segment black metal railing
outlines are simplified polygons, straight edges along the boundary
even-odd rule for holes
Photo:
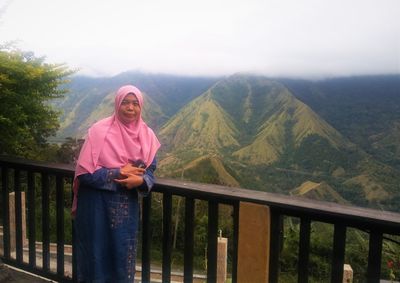
[[[355,228],[370,233],[367,273],[367,282],[379,282],[381,275],[381,267],[383,235],[400,235],[400,214],[293,197],[269,193],[215,185],[194,183],[160,178],[153,189],[153,193],[143,199],[141,232],[142,236],[141,246],[142,282],[150,282],[151,274],[151,218],[152,194],[157,193],[162,194],[162,229],[163,233],[162,254],[162,282],[171,282],[172,228],[172,198],[176,196],[183,197],[185,202],[184,223],[184,253],[183,282],[193,282],[194,262],[195,202],[199,200],[208,202],[207,263],[207,282],[216,282],[217,272],[217,255],[218,221],[219,208],[221,204],[232,206],[233,228],[233,245],[231,274],[233,282],[237,282],[238,242],[240,230],[239,224],[240,202],[248,202],[268,206],[271,214],[270,235],[269,270],[269,282],[278,282],[280,263],[280,244],[282,240],[282,218],[288,216],[300,219],[299,251],[298,256],[298,282],[308,282],[309,278],[310,245],[311,223],[315,221],[332,224],[334,228],[331,270],[331,282],[342,282],[347,228]],[[5,263],[56,281],[70,282],[75,280],[75,265],[72,263],[72,274],[66,273],[64,248],[65,240],[65,202],[71,202],[64,195],[65,185],[71,186],[73,175],[73,167],[65,165],[54,165],[10,158],[0,157],[1,177],[1,210],[3,230],[3,253],[1,258]],[[37,231],[35,197],[41,189],[42,259],[41,265],[37,261],[36,237]],[[24,259],[23,229],[21,192],[26,190],[27,202],[28,258]],[[15,212],[15,230],[15,235],[10,235],[9,192],[15,192]],[[56,229],[56,269],[51,268],[50,228]],[[56,223],[50,223],[50,209],[56,209]],[[11,252],[11,237],[15,237],[15,257]],[[55,196],[55,207],[51,208],[50,196]]]
[[[1,158],[0,162],[1,170],[1,207],[3,230],[3,254],[1,259],[6,263],[22,269],[56,281],[62,281],[69,280],[65,274],[64,263],[64,182],[72,183],[73,173],[70,166],[58,165],[53,166],[36,162],[29,162],[22,160]],[[56,229],[56,272],[51,271],[50,222],[50,194],[54,188],[55,196],[56,223],[54,229]],[[38,254],[36,237],[37,233],[36,229],[37,225],[35,216],[37,212],[35,199],[39,188],[41,199],[41,215],[42,237],[41,264],[37,263]],[[24,249],[22,207],[21,194],[23,185],[26,189],[27,201],[26,217],[27,227],[28,253],[28,258],[26,262],[24,259]],[[10,214],[15,213],[15,256],[11,255]],[[9,193],[15,192],[15,210],[10,212],[9,201]],[[55,185],[51,184],[50,177],[55,180]],[[38,178],[40,182],[35,182]]]

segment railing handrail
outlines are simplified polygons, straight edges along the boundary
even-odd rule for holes
[[[358,226],[357,224],[369,224],[373,223],[380,226],[386,226],[390,233],[396,234],[400,234],[400,213],[376,210],[375,209],[345,205],[332,202],[307,199],[302,197],[279,194],[240,188],[206,184],[162,178],[158,178],[154,191],[162,192],[158,186],[166,186],[170,188],[173,194],[181,195],[194,194],[196,198],[202,197],[208,199],[214,197],[223,198],[233,201],[242,201],[268,205],[275,209],[284,209],[286,215],[291,209],[294,216],[307,215],[314,219],[327,220],[337,218],[348,220]]]
[[[50,171],[53,173],[61,173],[69,175],[74,173],[75,167],[71,164],[53,163],[42,161],[36,161],[15,157],[0,155],[0,164],[8,166],[13,167],[16,163],[20,169],[27,170],[31,170],[33,169],[38,172],[42,171],[46,171],[46,172]]]
[[[192,195],[196,198],[210,199],[214,197],[223,198],[228,202],[243,201],[261,204],[268,205],[277,210],[284,209],[286,214],[291,211],[294,216],[306,215],[315,220],[320,220],[333,223],[346,219],[347,226],[354,226],[359,228],[372,225],[381,226],[383,232],[400,235],[400,213],[388,211],[384,211],[368,208],[340,204],[332,202],[314,200],[296,196],[291,196],[280,194],[241,188],[211,184],[191,182],[158,177],[155,186],[153,190],[157,192],[163,192],[162,187],[168,187],[171,193],[184,196]],[[20,169],[34,169],[37,171],[50,171],[53,173],[61,173],[73,176],[75,167],[70,164],[60,164],[29,160],[7,156],[0,156],[0,164],[8,165],[17,164]]]

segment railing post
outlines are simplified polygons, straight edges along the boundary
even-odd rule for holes
[[[346,227],[342,224],[335,224],[334,227],[334,235],[333,248],[332,263],[331,282],[334,283],[339,282],[343,280],[343,272],[345,252],[346,232]]]
[[[239,216],[240,202],[235,202],[233,205],[233,244],[232,265],[232,283],[237,283],[238,258],[238,247],[239,227]]]
[[[217,240],[218,234],[217,236],[218,224],[218,202],[211,200],[208,203],[208,230],[207,261],[207,283],[211,283],[216,282],[217,276]]]
[[[378,283],[380,280],[381,263],[382,253],[382,244],[383,236],[381,232],[373,231],[372,230],[370,234],[369,245],[368,266],[367,269],[367,282],[370,283]]]
[[[193,262],[194,240],[194,226],[195,218],[194,220],[195,203],[194,199],[186,196],[185,203],[185,234],[184,257],[184,282],[193,282]]]
[[[10,250],[12,252],[16,252],[16,257],[19,262],[22,262],[22,247],[27,243],[26,236],[26,224],[25,201],[25,192],[19,192],[19,201],[17,200],[15,192],[9,193],[9,212]]]
[[[9,187],[8,189],[9,184],[8,171],[7,167],[2,167],[2,191],[3,217],[2,221],[3,225],[3,246],[4,258],[8,260],[9,258],[10,260],[10,215],[9,210],[10,212],[9,201]]]
[[[31,268],[35,268],[36,266],[36,225],[35,214],[36,216],[35,210],[36,212],[35,203],[35,190],[34,173],[30,171],[28,173],[28,185],[27,189],[28,189],[27,195],[28,203],[28,218],[29,236],[28,234],[29,242],[29,264]]]
[[[166,192],[163,196],[163,239],[162,274],[162,282],[167,283],[171,281],[171,264],[172,242],[171,232],[172,218],[172,197],[171,193]]]
[[[308,281],[308,277],[309,273],[308,272],[309,262],[310,242],[310,238],[311,222],[309,218],[310,217],[303,217],[301,218],[300,229],[300,233],[299,252],[298,275],[298,283],[307,283]]]
[[[254,204],[252,203],[240,202],[239,217],[238,257],[237,272],[237,282],[268,282],[269,278],[270,249],[271,229],[271,218],[269,206]]]
[[[151,225],[150,221],[151,217],[151,206],[152,196],[151,192],[148,196],[143,198],[142,201],[142,239],[142,282],[150,282],[150,258],[151,238]]]
[[[57,273],[60,277],[64,275],[64,245],[65,241],[64,232],[64,180],[62,175],[57,174],[56,177],[56,217],[57,221],[56,225],[57,229]]]
[[[76,253],[77,255],[76,248],[76,244],[75,225],[75,216],[71,214],[72,237],[72,280],[73,282],[77,282],[77,268]],[[74,178],[70,178],[71,190],[71,203],[73,203],[74,195],[73,189],[74,183]]]
[[[280,266],[280,254],[282,249],[283,241],[283,218],[279,211],[277,211],[271,208],[270,213],[270,244],[271,242],[270,248],[270,252],[269,257],[270,255],[269,268],[269,282],[273,283],[278,282],[279,278]]]
[[[43,270],[46,272],[50,270],[50,237],[49,233],[50,229],[49,200],[49,177],[47,173],[41,173],[42,191],[42,262]]]
[[[16,259],[18,263],[23,263],[23,247],[26,242],[26,224],[25,201],[25,193],[21,191],[21,186],[20,169],[14,169],[14,207],[15,205],[14,214],[15,218],[14,224],[10,220],[11,225],[15,225],[15,237],[11,238],[13,242],[15,239]]]

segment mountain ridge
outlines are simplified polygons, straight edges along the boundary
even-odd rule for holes
[[[195,147],[199,155],[204,147],[209,150],[229,152],[233,158],[237,157],[242,161],[249,164],[269,164],[277,160],[283,152],[288,136],[292,136],[294,146],[298,147],[302,140],[309,135],[316,134],[326,139],[336,148],[345,146],[349,143],[337,132],[325,122],[320,119],[311,109],[298,100],[282,85],[271,80],[258,78],[255,82],[250,78],[236,75],[231,78],[227,78],[213,86],[206,92],[184,107],[160,130],[160,137],[165,140],[169,152],[178,149]],[[244,128],[242,122],[258,119],[260,120],[251,129],[249,124]],[[251,88],[257,88],[259,98],[256,102],[260,105],[249,101],[255,95]],[[234,101],[239,101],[236,105],[232,105]],[[249,113],[248,109],[253,109],[253,113]],[[262,116],[264,120],[259,119],[257,115]],[[234,97],[229,97],[232,92]],[[235,92],[233,89],[240,90]]]
[[[353,204],[400,211],[400,163],[396,138],[400,132],[400,128],[391,125],[400,125],[400,115],[394,114],[400,94],[396,96],[396,87],[400,85],[400,76],[388,77],[358,78],[354,81],[350,78],[321,81],[303,81],[271,78],[246,74],[237,74],[227,77],[198,80],[192,77],[189,82],[182,78],[154,77],[127,73],[107,84],[107,80],[82,81],[64,101],[65,111],[70,116],[64,122],[69,125],[69,132],[82,134],[91,122],[106,116],[112,112],[112,99],[117,83],[136,83],[143,91],[145,99],[144,119],[158,134],[162,147],[158,156],[158,176],[169,177],[289,194],[294,189],[307,182],[318,184],[323,182],[347,201]],[[371,87],[369,78],[386,91],[379,94],[381,99],[374,99],[368,91]],[[369,113],[377,120],[370,124]],[[321,194],[320,197],[332,198],[332,194]],[[370,93],[378,93],[380,88],[374,87]]]

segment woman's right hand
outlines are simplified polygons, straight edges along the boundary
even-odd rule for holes
[[[123,179],[114,179],[114,181],[127,188],[128,189],[132,189],[132,188],[140,186],[143,182],[144,181],[142,176],[141,175],[131,174],[129,173],[125,175]],[[139,167],[138,169],[140,169]]]
[[[146,170],[142,168],[135,167],[135,166],[129,163],[122,167],[121,167],[120,171],[120,175],[122,178],[126,178],[128,174],[129,175],[132,174],[134,175],[143,176]]]

